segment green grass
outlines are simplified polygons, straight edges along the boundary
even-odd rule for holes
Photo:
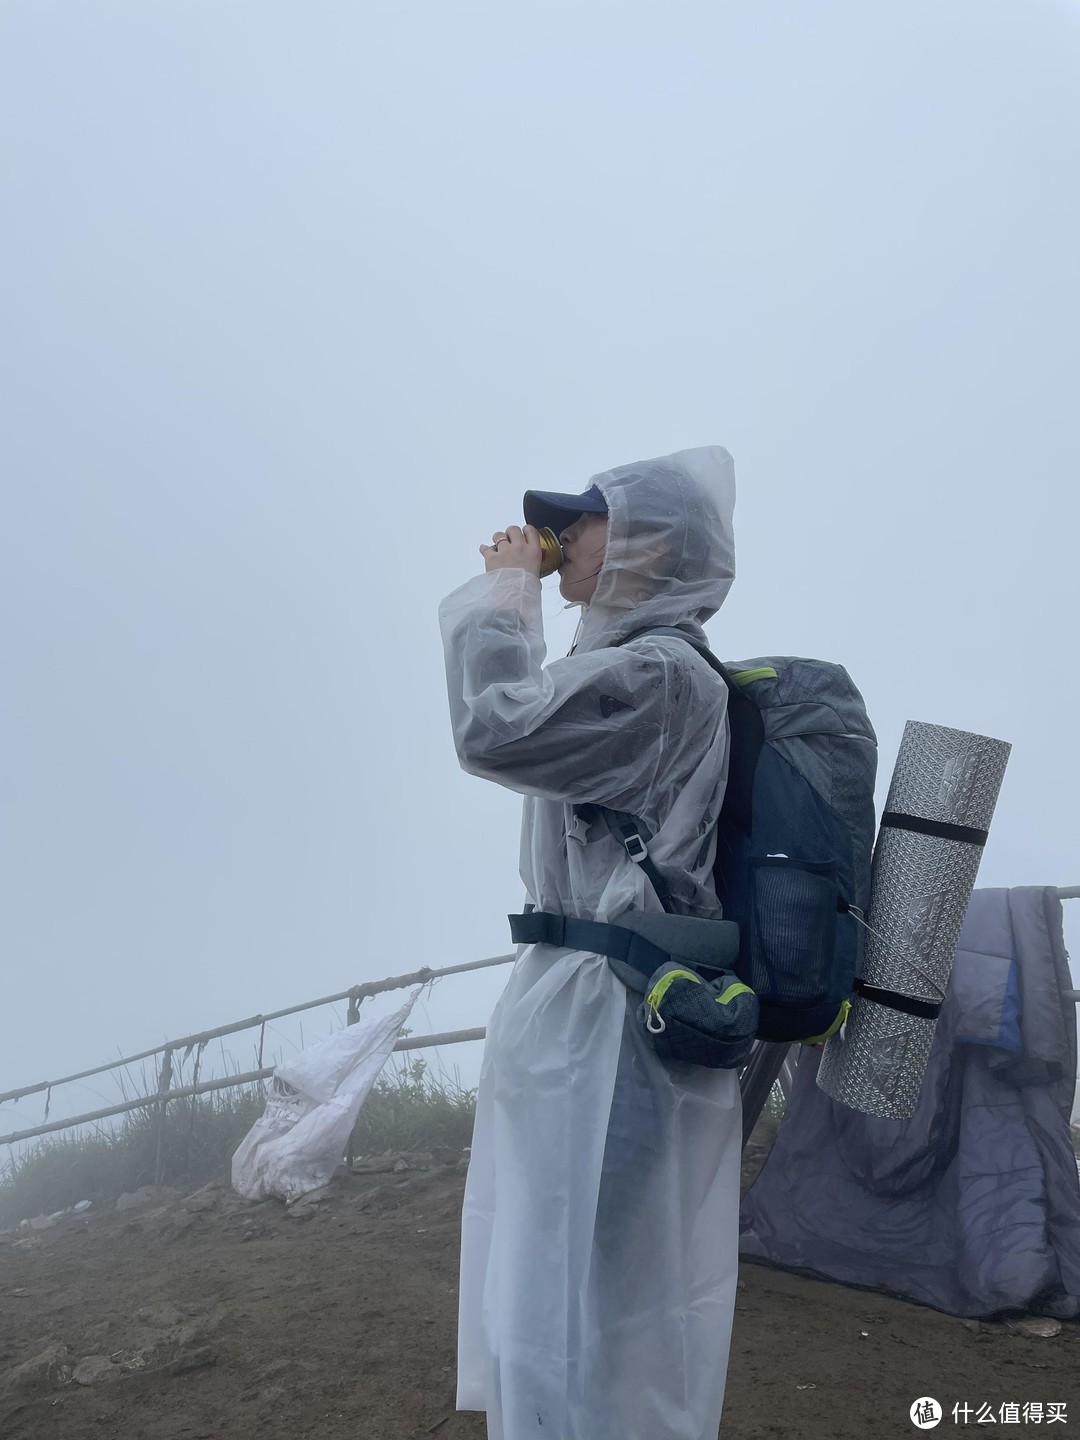
[[[419,1058],[379,1078],[360,1113],[353,1134],[353,1148],[356,1156],[382,1154],[389,1150],[429,1151],[436,1148],[450,1148],[460,1151],[471,1142],[475,1107],[475,1091],[464,1089],[446,1077],[436,1078],[431,1075],[426,1061]]]
[[[7,1173],[0,1180],[0,1225],[10,1225],[25,1217],[61,1210],[87,1198],[97,1206],[110,1204],[122,1193],[155,1183],[158,1149],[157,1111],[153,1107],[128,1113],[114,1129],[83,1127],[78,1131],[43,1138],[37,1146],[12,1159]],[[264,1099],[257,1087],[247,1090],[221,1091],[191,1100],[175,1101],[165,1108],[162,1132],[163,1183],[170,1185],[197,1184],[215,1177],[225,1168],[235,1146],[262,1112]]]
[[[128,1113],[114,1129],[88,1128],[43,1138],[38,1145],[13,1158],[0,1178],[0,1228],[16,1224],[20,1219],[61,1210],[87,1198],[98,1207],[110,1206],[120,1194],[154,1183],[158,1157],[158,1127],[156,1106]],[[359,1157],[393,1150],[461,1149],[470,1143],[476,1096],[449,1080],[432,1077],[423,1059],[384,1072],[368,1097],[353,1132],[353,1152]],[[213,1179],[227,1179],[232,1153],[264,1109],[264,1087],[252,1085],[173,1102],[166,1107],[161,1139],[162,1183],[167,1186],[195,1188]]]

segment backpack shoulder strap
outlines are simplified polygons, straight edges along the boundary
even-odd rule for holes
[[[752,825],[752,794],[755,768],[764,740],[764,722],[759,708],[724,665],[714,656],[706,643],[688,632],[674,627],[656,627],[635,632],[616,643],[622,645],[648,634],[667,635],[679,638],[694,648],[723,680],[728,690],[728,718],[730,730],[729,777],[722,808],[723,816],[748,835]]]
[[[648,845],[652,838],[646,826],[633,815],[593,804],[574,806],[575,813],[589,823],[599,819],[606,825],[613,837],[621,843],[628,856],[645,874],[662,906],[667,912],[670,896],[669,887],[649,854]]]

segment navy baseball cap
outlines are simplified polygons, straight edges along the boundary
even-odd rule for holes
[[[582,494],[578,495],[530,490],[525,492],[523,502],[524,517],[527,524],[540,528],[550,528],[557,534],[584,514],[606,514],[608,510],[607,502],[599,488],[593,485]]]

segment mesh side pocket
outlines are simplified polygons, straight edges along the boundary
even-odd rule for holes
[[[836,964],[835,958],[838,892],[833,866],[772,857],[751,861],[751,985],[762,1002],[805,1007],[821,1000],[829,990]]]

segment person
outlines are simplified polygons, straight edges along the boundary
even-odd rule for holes
[[[546,945],[523,946],[488,1026],[462,1219],[457,1407],[486,1412],[489,1440],[715,1440],[722,1406],[737,1273],[741,1112],[737,1073],[659,1060],[637,1013],[641,998],[620,980],[603,956]],[[583,495],[527,491],[524,527],[508,526],[480,548],[486,570],[454,591],[440,607],[453,735],[462,768],[524,795],[520,869],[529,903],[541,910],[610,923],[627,912],[662,909],[641,868],[602,825],[585,826],[574,807],[593,804],[631,813],[651,831],[650,855],[670,888],[669,910],[713,918],[719,911],[712,879],[716,821],[727,779],[728,732],[724,681],[679,637],[640,632],[671,625],[703,640],[702,624],[720,608],[734,577],[734,465],[725,449],[708,446],[596,475]],[[545,665],[538,526],[555,528],[563,545],[560,592],[582,611],[571,654]]]

